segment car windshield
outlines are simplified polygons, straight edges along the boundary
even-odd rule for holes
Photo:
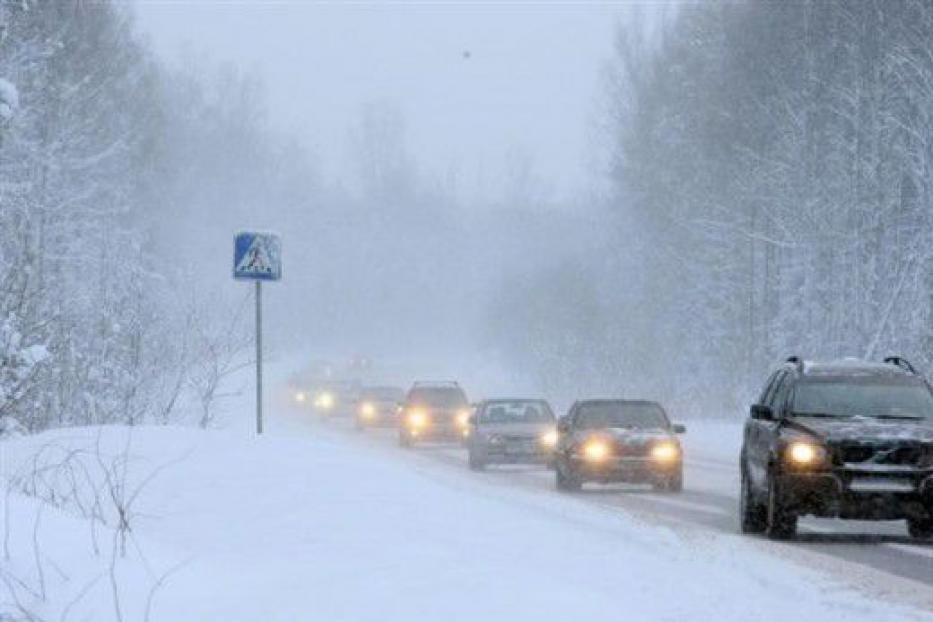
[[[794,396],[792,412],[797,416],[828,416],[839,417],[860,416],[884,418],[918,418],[933,419],[933,396],[924,382],[911,378],[903,380],[882,379],[860,380],[841,379],[835,380],[803,381],[797,385]]]
[[[499,401],[488,403],[481,414],[479,420],[483,423],[532,423],[553,422],[556,418],[545,402],[528,400],[517,400],[515,401]]]
[[[633,402],[606,402],[600,403],[584,404],[579,408],[577,418],[577,427],[584,429],[594,429],[611,427],[622,428],[651,429],[664,428],[668,427],[668,419],[658,404]]]
[[[468,406],[468,401],[463,391],[457,388],[436,387],[415,389],[410,393],[409,400],[410,403],[437,408],[460,408]]]
[[[365,390],[363,394],[363,399],[366,400],[380,402],[400,402],[404,397],[404,390],[393,387],[373,387]]]

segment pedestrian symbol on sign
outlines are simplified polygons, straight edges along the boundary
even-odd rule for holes
[[[281,276],[281,244],[278,235],[263,233],[238,233],[235,238],[234,277],[240,279],[279,280]]]

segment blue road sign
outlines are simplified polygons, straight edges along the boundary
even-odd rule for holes
[[[233,277],[238,279],[275,281],[281,279],[281,241],[278,234],[253,232],[240,232],[235,235]]]

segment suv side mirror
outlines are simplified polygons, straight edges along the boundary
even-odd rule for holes
[[[676,423],[672,425],[672,431],[676,434],[682,434],[686,433],[687,429],[685,425]]]
[[[767,421],[773,421],[775,417],[771,407],[763,404],[753,404],[750,409],[750,415],[752,419]]]

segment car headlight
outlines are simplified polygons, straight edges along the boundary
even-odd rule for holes
[[[556,446],[558,441],[558,435],[556,430],[550,430],[540,435],[540,444],[546,447],[552,448]]]
[[[304,403],[307,399],[307,395],[304,391],[299,391],[295,393],[294,398],[296,402],[300,403]]]
[[[586,460],[593,462],[599,462],[608,458],[610,451],[608,444],[603,441],[588,441],[583,448],[583,454]]]
[[[424,427],[428,421],[427,414],[423,411],[419,410],[409,411],[406,419],[409,426],[416,428]]]
[[[360,408],[360,414],[365,418],[370,419],[374,417],[376,413],[375,407],[372,403],[368,402],[364,402]]]
[[[680,448],[674,442],[666,441],[654,445],[650,450],[650,454],[653,459],[660,462],[671,462],[677,459],[680,454]]]
[[[329,409],[334,406],[335,400],[333,394],[325,392],[318,395],[315,401],[315,405],[320,408]]]
[[[469,423],[470,413],[468,410],[462,410],[457,412],[455,420],[458,426],[462,427],[466,427]]]
[[[789,444],[785,451],[785,457],[788,462],[796,466],[813,466],[824,463],[827,455],[825,449],[821,446],[812,442],[802,441],[794,441]]]

